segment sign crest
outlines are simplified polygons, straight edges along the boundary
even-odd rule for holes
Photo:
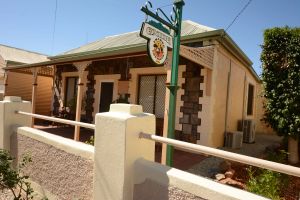
[[[172,37],[169,33],[167,29],[163,27],[160,23],[156,23],[152,21],[148,22],[144,22],[142,25],[141,31],[140,32],[140,36],[148,40],[147,45],[148,53],[151,59],[156,65],[163,65],[167,57],[168,48],[172,48],[173,44],[172,43]]]

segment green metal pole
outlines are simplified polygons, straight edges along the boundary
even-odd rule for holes
[[[180,39],[181,30],[182,14],[182,9],[184,4],[184,0],[175,0],[174,2],[176,13],[177,11],[177,31],[174,32],[173,47],[172,58],[171,79],[170,85],[168,87],[170,91],[169,104],[168,125],[168,132],[167,137],[173,139],[174,137],[175,127],[176,103],[176,99],[178,87],[178,69],[179,61]],[[173,166],[173,148],[171,145],[167,145],[166,162],[167,165],[171,167]]]

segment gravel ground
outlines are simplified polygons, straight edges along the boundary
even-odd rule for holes
[[[5,191],[0,191],[0,200],[13,200],[14,198],[14,197],[10,191],[8,190],[3,190]]]

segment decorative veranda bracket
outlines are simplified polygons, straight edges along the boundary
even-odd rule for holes
[[[76,68],[78,71],[80,77],[81,75],[82,77],[83,73],[87,67],[89,65],[93,62],[89,61],[83,61],[81,62],[74,62],[73,64]]]

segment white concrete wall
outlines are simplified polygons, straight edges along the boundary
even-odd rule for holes
[[[138,158],[145,158],[153,161],[154,159],[155,145],[153,141],[139,140],[139,133],[144,132],[152,134],[155,134],[155,115],[144,113],[142,111],[142,106],[126,104],[111,104],[110,112],[104,113],[99,113],[96,115],[95,144],[95,162],[94,167],[95,171],[94,182],[94,199],[127,200],[133,200],[133,185],[134,163]]]
[[[143,195],[144,199],[149,199],[149,193],[156,193],[157,199],[173,199],[167,194],[153,190],[153,184],[159,187],[172,188],[179,192],[175,199],[184,199],[186,194],[193,197],[198,197],[206,199],[258,199],[265,200],[265,198],[240,190],[179,170],[154,163],[155,145],[153,141],[138,138],[140,132],[151,134],[155,134],[155,115],[142,113],[142,107],[138,105],[122,104],[112,104],[109,112],[96,114],[95,147],[30,128],[24,126],[31,126],[30,118],[15,113],[15,110],[22,109],[30,113],[25,108],[31,109],[30,103],[21,101],[20,98],[10,97],[0,103],[0,113],[3,114],[0,123],[9,133],[1,131],[0,136],[7,143],[11,143],[11,150],[18,159],[24,153],[32,154],[33,163],[26,172],[30,172],[33,185],[41,195],[47,195],[49,199],[72,199],[76,198],[87,199],[92,199],[91,191],[93,190],[93,199],[128,200],[136,199],[136,195]],[[141,190],[136,190],[137,187],[141,188],[146,187],[145,193],[140,193]],[[148,180],[152,181],[149,187]],[[94,187],[92,190],[92,177]],[[12,134],[16,129],[16,134]]]
[[[204,198],[202,199],[231,200],[243,199],[248,200],[252,199],[265,200],[265,198],[228,186],[179,170],[154,163],[154,142],[146,139],[139,139],[139,132],[154,134],[155,128],[155,119],[154,115],[143,113],[142,106],[125,104],[112,104],[109,113],[100,113],[96,115],[95,156],[94,199],[127,200],[132,200],[145,199],[143,200],[158,199],[165,200],[174,198],[165,192],[155,190],[155,188],[166,187],[175,187],[175,191],[182,191],[177,194],[175,199],[184,200],[187,194],[195,199]],[[151,179],[151,184],[148,183]]]
[[[22,101],[21,97],[6,96],[3,101],[0,101],[0,148],[3,149],[10,150],[10,137],[13,133],[13,128],[16,126],[31,126],[31,124],[32,118],[30,117],[18,114],[15,112],[18,111],[31,112],[31,103],[27,101]]]
[[[267,200],[266,198],[229,186],[215,182],[215,181],[192,174],[176,169],[165,166],[149,161],[142,159],[138,159],[135,163],[135,187],[147,187],[143,190],[136,190],[134,195],[141,197],[142,195],[144,200],[157,199],[165,200],[169,199],[173,199],[184,200],[187,195],[184,193],[188,193],[190,198],[188,199],[199,199],[199,196],[201,199],[218,200],[241,200],[239,199],[248,200]],[[171,188],[177,190],[181,190],[181,192],[176,193],[175,197],[170,196],[167,190],[166,194],[158,193],[151,190],[157,188],[156,184],[159,187],[166,187],[170,190]],[[148,184],[150,179],[154,184]],[[143,191],[143,194],[140,194],[140,191]]]

